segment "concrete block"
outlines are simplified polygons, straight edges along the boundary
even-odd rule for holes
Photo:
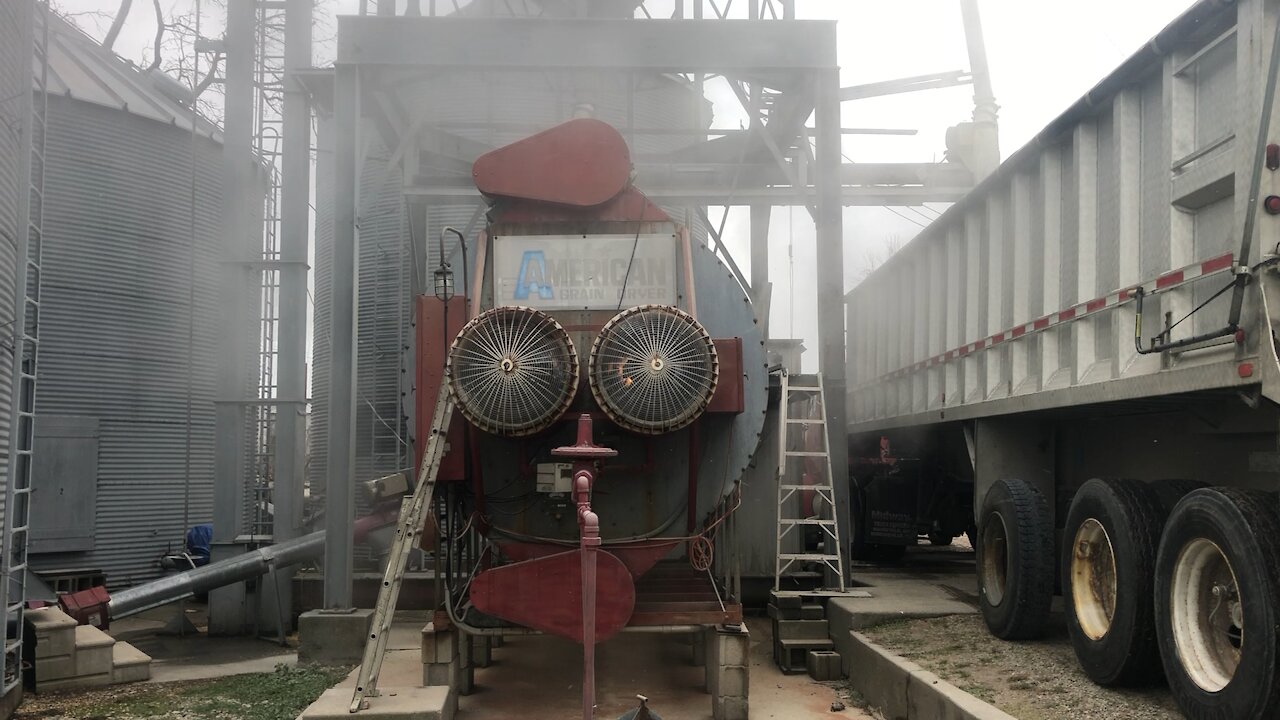
[[[458,662],[449,663],[427,663],[423,665],[423,684],[428,687],[435,686],[444,686],[452,688],[456,688],[459,682],[458,676],[460,669]]]
[[[825,614],[825,609],[822,605],[814,604],[804,604],[800,609],[800,615],[798,619],[805,620],[822,620],[826,619]]]
[[[748,720],[749,710],[748,699],[744,697],[727,697],[713,701],[713,720]]]
[[[742,666],[722,666],[718,673],[717,694],[727,697],[747,697],[749,686],[749,668]]]
[[[749,666],[749,636],[745,624],[733,626],[722,626],[716,629],[716,660],[718,665]]]
[[[782,640],[810,639],[817,640],[828,639],[829,628],[827,620],[779,620],[774,623],[775,638]]]
[[[333,665],[353,665],[361,662],[365,645],[369,639],[373,609],[355,609],[347,611],[335,611],[319,610],[303,613],[298,619],[299,641],[298,659],[300,663],[313,663]]]
[[[459,651],[456,689],[459,695],[470,695],[474,690],[474,681],[473,638],[462,635],[459,639],[458,647]]]
[[[492,646],[491,642],[492,638],[487,636],[477,636],[472,638],[472,660],[475,667],[482,668],[488,668],[492,663]]]
[[[806,664],[808,673],[812,679],[819,681],[831,681],[840,679],[842,674],[841,667],[841,659],[839,654],[833,651],[825,650],[812,650],[807,653]]]
[[[112,647],[112,671],[114,683],[123,683],[144,681],[150,679],[151,658],[128,643],[118,641]]]
[[[37,676],[40,681],[51,681],[69,678],[76,675],[75,655],[63,655],[50,658],[37,658],[36,663]]]
[[[798,595],[779,594],[771,592],[770,597],[771,603],[781,609],[799,609],[803,603],[803,599]]]
[[[75,635],[76,621],[57,607],[48,607],[27,611],[26,617],[30,619],[35,628],[37,640],[37,659],[72,655],[75,648]]]
[[[422,629],[422,663],[449,663],[457,659],[459,652],[459,645],[457,635],[457,631],[451,628],[437,630],[433,623],[429,623]]]
[[[500,635],[490,637],[491,643],[492,648],[502,648],[505,644],[505,637]]]
[[[349,720],[354,717],[364,720],[452,720],[456,711],[457,701],[452,691],[444,687],[390,687],[380,689],[380,695],[369,699],[369,706],[354,716],[349,712],[352,695],[351,688],[340,687],[327,690],[299,716],[297,720]]]

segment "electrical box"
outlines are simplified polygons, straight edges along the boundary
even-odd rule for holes
[[[573,482],[572,463],[539,463],[536,467],[537,471],[536,480],[536,491],[542,493],[571,493]]]

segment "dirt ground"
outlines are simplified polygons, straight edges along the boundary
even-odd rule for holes
[[[941,676],[958,687],[998,707],[1021,720],[1176,720],[1182,717],[1165,686],[1116,691],[1097,686],[1084,675],[1075,658],[1061,614],[1053,614],[1051,631],[1043,641],[1005,642],[990,636],[980,616],[957,616],[890,623],[865,631],[875,642]]]

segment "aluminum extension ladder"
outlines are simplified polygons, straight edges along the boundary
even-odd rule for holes
[[[437,398],[431,428],[412,495],[403,500],[398,518],[396,538],[390,552],[362,661],[350,708],[352,714],[368,707],[368,698],[378,696],[377,683],[384,658],[398,597],[411,551],[417,544],[430,510],[437,477],[446,448],[448,428],[454,413],[455,404],[445,381]]]
[[[826,422],[826,403],[821,374],[795,376],[795,384],[784,369],[781,375],[781,390],[778,433],[779,437],[775,579],[774,590],[781,591],[781,580],[800,563],[821,563],[835,575],[841,592],[846,590],[842,544],[837,516]],[[816,552],[788,552],[783,551],[784,541],[803,542],[799,532],[791,534],[796,527],[817,526],[823,531],[823,550]],[[801,432],[815,426],[821,439],[821,449],[805,448],[802,435],[797,449],[792,447],[792,428],[801,428]],[[811,516],[803,516],[801,501],[803,491],[810,491],[826,505],[824,510],[815,510]],[[808,485],[802,482],[804,466],[818,459],[820,470]],[[792,416],[803,409],[808,417]]]

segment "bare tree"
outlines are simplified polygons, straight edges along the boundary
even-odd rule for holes
[[[107,50],[111,50],[114,46],[116,40],[124,24],[132,5],[132,0],[121,0],[119,8],[113,19],[112,23],[102,43]]]
[[[894,234],[881,239],[878,244],[863,249],[857,260],[853,274],[857,282],[862,282],[906,244],[906,240],[899,234]]]

